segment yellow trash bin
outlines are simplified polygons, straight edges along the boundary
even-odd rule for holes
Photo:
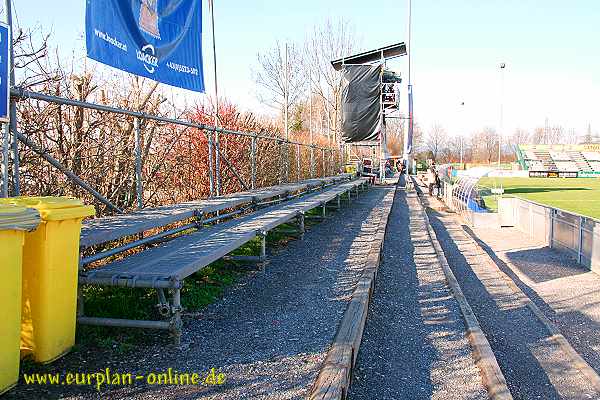
[[[38,225],[40,220],[38,211],[17,206],[0,204],[0,269],[1,273],[0,286],[0,395],[17,383],[19,374],[19,359],[21,316],[22,256],[25,232],[35,229]]]
[[[23,269],[21,333],[21,349],[23,356],[33,352],[35,361],[43,363],[51,362],[68,352],[75,343],[75,334],[80,231],[82,218],[96,214],[93,206],[86,206],[78,199],[62,197],[20,197],[7,200],[19,205],[38,209],[42,220],[37,230],[26,234],[23,255]]]

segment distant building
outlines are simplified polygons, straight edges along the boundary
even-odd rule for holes
[[[547,145],[519,144],[515,146],[518,163],[521,165],[522,169],[530,172],[530,176],[541,177],[549,176],[554,177],[600,177],[600,140],[597,142],[591,142],[574,145]],[[589,141],[590,136],[586,137]]]

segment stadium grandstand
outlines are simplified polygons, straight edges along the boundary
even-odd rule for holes
[[[559,174],[562,176],[579,177],[600,177],[600,144],[594,143],[589,144],[567,145],[532,145],[520,144],[516,146],[517,159],[523,169],[529,171],[531,176],[541,177]]]

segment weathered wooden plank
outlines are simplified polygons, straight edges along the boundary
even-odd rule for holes
[[[230,208],[236,208],[254,201],[262,201],[288,193],[293,194],[303,191],[311,187],[318,186],[326,182],[340,181],[349,179],[349,174],[343,174],[338,176],[314,179],[308,180],[293,184],[280,185],[227,195],[215,198],[145,209],[127,214],[86,220],[83,224],[80,240],[80,246],[84,248],[140,233],[150,229],[161,227],[194,217],[194,213],[202,212],[206,214]]]
[[[348,366],[352,363],[353,355],[352,346],[334,343],[329,351],[325,361],[317,379],[317,384],[314,390],[310,392],[309,399],[313,400],[320,399],[338,399],[345,398],[350,384],[351,372]]]
[[[192,218],[195,212],[203,211],[205,214],[229,208],[234,208],[252,202],[252,196],[236,196],[192,202],[178,204],[137,211],[129,214],[106,217],[90,220],[83,223],[80,240],[80,246],[84,248],[118,239],[124,237],[137,234],[147,230],[168,225],[172,223]]]
[[[129,279],[150,279],[154,278],[167,279],[172,278],[183,279],[214,261],[233,251],[254,238],[259,231],[268,231],[295,218],[300,212],[317,207],[325,201],[335,198],[340,191],[349,190],[356,182],[348,182],[315,194],[305,196],[289,202],[268,207],[255,213],[204,229],[197,232],[174,239],[161,246],[156,247],[112,263],[89,272],[82,273],[81,283],[106,282],[106,279],[115,276],[129,277]]]
[[[356,362],[366,322],[369,304],[373,291],[376,275],[380,260],[387,223],[393,202],[394,193],[393,192],[383,199],[383,211],[377,229],[374,233],[374,237],[361,277],[357,283],[339,326],[333,344],[323,365],[311,389],[308,398],[312,400],[334,399],[338,400],[345,399],[351,382],[352,370]],[[337,363],[328,362],[332,353],[341,348],[350,348],[352,356],[344,359]]]

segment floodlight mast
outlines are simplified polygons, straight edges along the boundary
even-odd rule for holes
[[[211,16],[212,43],[213,57],[214,87],[215,107],[214,122],[213,120],[214,130],[214,143],[215,151],[214,158],[216,177],[216,197],[221,194],[220,158],[219,149],[220,151],[220,141],[219,134],[217,130],[219,127],[219,113],[218,85],[217,62],[215,32],[214,6],[213,2],[209,0],[209,5]],[[213,151],[212,134],[209,138],[209,165],[211,172],[209,175],[212,179],[212,164],[213,162],[212,149]],[[215,182],[210,178],[210,193],[213,197]]]
[[[498,134],[498,169],[502,168],[501,167],[501,151],[502,139],[504,127],[504,72],[506,67],[506,63],[502,62],[499,67],[500,67],[501,83],[500,106],[500,128]]]
[[[406,172],[411,171],[412,167],[412,153],[413,149],[412,147],[414,123],[413,114],[412,78],[411,73],[411,60],[412,56],[411,37],[412,1],[408,0],[407,44],[408,80],[407,90],[408,98],[408,128],[405,134],[404,143],[404,158],[406,162]]]

